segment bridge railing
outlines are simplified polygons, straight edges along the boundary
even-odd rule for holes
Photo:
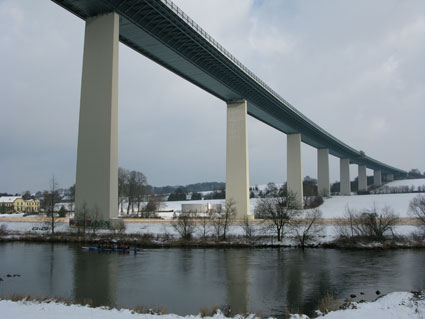
[[[194,30],[227,58],[240,68],[242,71],[256,82],[279,101],[299,116],[304,121],[316,130],[327,136],[344,147],[351,152],[356,153],[357,156],[361,156],[360,152],[352,148],[323,129],[305,116],[282,97],[245,66],[203,29],[174,3],[170,0],[160,0],[179,17],[187,23]],[[372,159],[368,158],[368,162],[374,162],[379,165],[385,166],[392,170],[398,170],[389,166]]]
[[[175,4],[170,0],[160,0],[164,3],[175,13],[183,20],[189,25],[199,34],[219,51],[230,60],[235,64],[243,71],[271,94],[279,100],[293,111],[297,113],[298,115],[303,116],[300,112],[289,103],[251,71],[222,46],[204,30],[194,21]]]

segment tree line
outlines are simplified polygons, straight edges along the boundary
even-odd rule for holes
[[[180,188],[184,188],[186,193],[200,192],[213,191],[220,190],[225,188],[225,183],[223,182],[203,182],[199,183],[189,184],[185,186],[182,185],[170,186],[171,185],[159,187],[153,186],[148,185],[148,186],[154,194],[170,194],[176,192],[176,190]]]
[[[147,218],[152,217],[155,211],[159,210],[162,199],[161,196],[153,193],[150,187],[148,187],[146,176],[141,172],[138,171],[125,169],[120,167],[118,171],[118,196],[120,211],[122,214],[126,208],[126,214],[135,213],[140,217]],[[124,208],[124,203],[126,202],[127,206],[128,207]]]

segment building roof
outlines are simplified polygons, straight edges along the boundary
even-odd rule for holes
[[[20,196],[2,196],[4,197],[0,197],[0,203],[12,203],[16,200],[18,199],[22,199],[22,197]]]

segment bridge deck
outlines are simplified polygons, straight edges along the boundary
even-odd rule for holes
[[[301,113],[264,83],[229,53],[169,0],[129,0],[125,1],[117,0],[52,0],[83,19],[114,11],[120,15],[120,41],[135,50],[222,100],[227,102],[233,100],[244,99],[248,100],[248,114],[286,134],[301,133],[303,142],[317,148],[329,148],[329,153],[340,158],[349,158],[351,163],[365,165],[369,168],[393,174],[405,174],[405,171],[392,167],[362,154],[325,131]]]

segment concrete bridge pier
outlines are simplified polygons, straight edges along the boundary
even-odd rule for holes
[[[298,203],[299,208],[303,208],[303,188],[302,173],[301,150],[301,134],[298,133],[294,134],[288,134],[287,137],[287,186],[288,192],[292,192],[295,196]]]
[[[358,190],[361,191],[366,191],[367,189],[367,181],[366,166],[364,165],[359,165],[358,168]]]
[[[376,186],[377,187],[382,185],[382,180],[381,171],[379,170],[375,170],[374,173],[374,186]]]
[[[237,213],[236,218],[243,219],[248,216],[250,208],[249,195],[249,174],[248,151],[247,113],[247,100],[240,100],[238,101],[231,101],[227,103],[227,133],[226,156],[226,200],[234,200]]]
[[[76,182],[76,212],[80,211],[85,206],[91,219],[110,221],[116,219],[118,214],[118,141],[118,52],[119,30],[119,17],[115,12],[87,19],[85,29],[81,95],[78,138]]]
[[[318,149],[318,194],[322,196],[326,196],[326,197],[330,195],[330,182],[329,159],[329,149],[325,148],[321,149]]]
[[[343,195],[349,196],[351,194],[350,173],[349,167],[350,161],[349,159],[340,159],[340,194]]]

